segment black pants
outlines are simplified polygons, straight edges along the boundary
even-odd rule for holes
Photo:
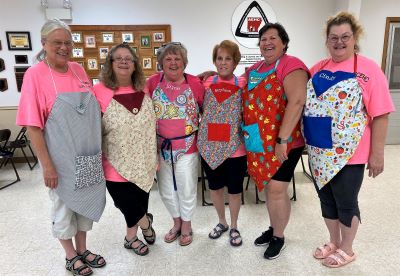
[[[358,196],[363,179],[365,168],[365,164],[358,164],[356,165],[347,165],[340,170],[338,174],[320,190],[314,182],[314,184],[320,199],[322,214],[324,218],[335,220],[337,219],[344,225],[351,228],[351,222],[354,216],[357,216],[360,221],[360,212],[358,204]]]

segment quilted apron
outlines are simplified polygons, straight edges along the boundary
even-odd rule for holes
[[[307,99],[304,111],[303,120],[303,131],[306,142],[308,148],[309,160],[313,176],[320,190],[326,184],[346,165],[348,161],[353,155],[359,144],[367,123],[367,116],[362,98],[362,90],[356,78],[357,62],[357,57],[355,54],[354,61],[354,72],[348,72],[338,71],[334,73],[327,70],[322,70],[316,73],[312,79],[310,79],[307,85]]]
[[[234,153],[243,142],[241,136],[241,128],[240,130],[242,108],[241,101],[241,97],[242,91],[238,85],[238,80],[235,75],[235,85],[227,83],[216,83],[218,76],[215,76],[209,89],[207,89],[204,101],[204,109],[199,130],[198,141],[198,148],[200,153],[203,158],[212,169],[215,169]]]
[[[242,95],[244,125],[242,127],[247,155],[248,172],[255,182],[259,190],[263,190],[275,173],[277,172],[281,165],[280,161],[275,157],[275,146],[287,103],[287,99],[282,86],[276,74],[276,69],[279,63],[278,59],[274,68],[267,72],[261,73],[257,72],[260,67],[250,72],[249,77],[248,84]],[[288,153],[291,149],[293,144],[293,140],[300,136],[300,123],[294,129],[287,145]]]
[[[193,93],[188,83],[183,83],[178,86],[174,86],[170,83],[164,82],[161,79],[156,89],[154,90],[152,98],[157,121],[156,125],[158,141],[158,147],[164,160],[172,165],[174,190],[177,190],[174,169],[174,165],[190,148],[196,140],[196,133],[198,129],[198,119],[199,109]],[[176,97],[168,97],[167,94],[170,95],[169,91],[173,91]]]
[[[44,128],[44,135],[49,154],[56,168],[58,176],[58,185],[55,191],[64,203],[72,210],[94,221],[99,221],[105,206],[106,200],[106,189],[101,157],[101,114],[99,105],[95,97],[90,91],[90,85],[80,80],[76,74],[74,73],[82,85],[80,86],[86,88],[88,92],[72,92],[58,93],[51,70],[50,72],[57,96]]]
[[[127,94],[115,95],[111,101],[102,117],[103,133],[102,149],[104,154],[107,159],[122,177],[135,184],[144,191],[148,193],[153,185],[157,164],[156,120],[151,99],[142,92],[136,92]]]

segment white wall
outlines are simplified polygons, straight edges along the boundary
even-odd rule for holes
[[[225,39],[234,40],[231,30],[231,18],[235,8],[243,1],[239,0],[184,0],[169,0],[165,1],[157,0],[148,0],[144,1],[136,0],[73,0],[72,16],[73,20],[68,24],[97,25],[120,25],[127,24],[131,25],[148,24],[171,24],[172,40],[183,42],[188,49],[189,63],[186,72],[196,74],[205,70],[213,68],[211,57],[212,48],[217,43]],[[28,54],[30,63],[34,56],[40,49],[40,29],[45,20],[44,12],[40,6],[40,0],[1,0],[0,17],[0,37],[3,47],[0,56],[5,60],[6,71],[0,72],[0,78],[8,78],[9,90],[4,93],[0,93],[0,106],[16,106],[19,98],[14,73],[14,54]],[[288,53],[300,57],[309,67],[326,54],[323,40],[322,27],[327,16],[335,12],[335,1],[325,0],[301,0],[297,1],[267,0],[276,13],[277,18],[286,28],[291,38]],[[8,51],[6,43],[5,31],[30,31],[34,51]],[[48,0],[49,7],[62,8],[62,0]],[[258,53],[258,49],[249,49],[241,47],[242,53]],[[244,71],[243,67],[238,68],[236,73],[240,74]]]

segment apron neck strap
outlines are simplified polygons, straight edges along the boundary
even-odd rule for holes
[[[234,75],[233,74],[235,85],[235,86],[239,86],[238,78]],[[215,84],[217,83],[218,79],[218,75],[215,75],[213,78],[213,79],[212,83]]]

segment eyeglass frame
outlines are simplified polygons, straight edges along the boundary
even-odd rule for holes
[[[111,57],[110,61],[113,62],[121,63],[123,61],[126,63],[132,63],[132,65],[135,61],[134,57],[129,58],[125,57],[119,57],[115,58]]]
[[[347,43],[351,38],[354,34],[352,33],[346,33],[340,36],[334,35],[333,36],[329,35],[327,38],[327,41],[332,44],[335,44],[339,42],[339,40],[343,42],[343,43]]]
[[[66,41],[56,41],[52,40],[54,41],[48,40],[46,38],[45,42],[47,42],[52,46],[58,48],[62,48],[60,47],[64,46],[68,48],[70,48],[74,46],[74,42],[72,40]]]

